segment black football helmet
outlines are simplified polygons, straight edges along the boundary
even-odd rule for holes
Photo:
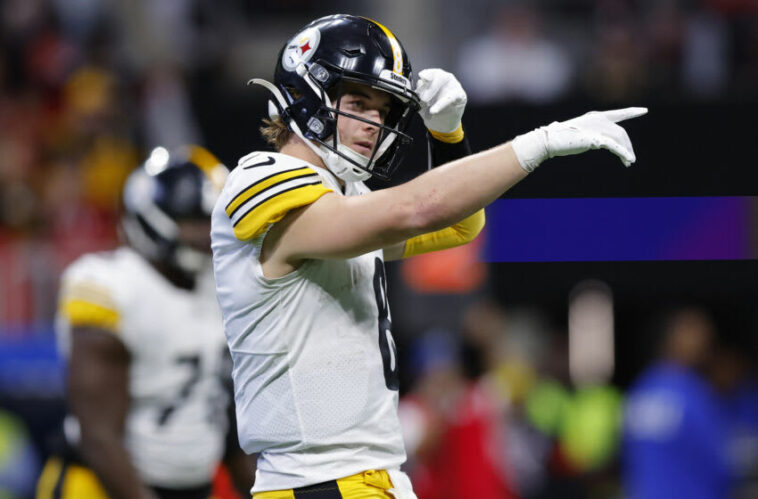
[[[121,223],[121,231],[127,242],[149,260],[163,263],[188,275],[194,275],[209,264],[211,251],[202,251],[193,247],[181,239],[179,225],[181,221],[209,221],[214,206],[228,174],[227,168],[209,151],[199,146],[188,145],[171,152],[162,147],[155,148],[145,162],[128,177],[123,190],[123,213]]]
[[[340,14],[320,18],[307,25],[288,41],[280,51],[273,84],[261,79],[253,79],[248,82],[265,86],[275,97],[269,111],[271,116],[279,115],[285,124],[318,154],[333,173],[345,181],[365,180],[372,176],[387,180],[397,167],[407,146],[412,142],[412,138],[406,133],[411,117],[419,109],[419,99],[413,90],[411,65],[405,50],[392,32],[378,22],[358,16]],[[391,95],[391,109],[382,125],[340,110],[343,82],[355,82],[381,90]],[[369,158],[341,145],[337,130],[337,115],[343,115],[377,126],[380,134]]]

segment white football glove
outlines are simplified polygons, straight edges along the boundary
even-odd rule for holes
[[[421,102],[420,114],[427,129],[442,133],[449,133],[454,131],[459,127],[467,100],[465,91],[454,75],[441,69],[426,69],[419,72],[416,91]]]
[[[622,109],[603,111],[593,111],[563,122],[555,122],[514,138],[512,142],[512,146],[522,168],[530,173],[543,161],[551,157],[579,154],[591,149],[606,149],[619,157],[625,166],[630,166],[636,159],[631,142],[625,130],[615,123],[625,120],[641,116],[647,113],[647,108],[632,107]]]

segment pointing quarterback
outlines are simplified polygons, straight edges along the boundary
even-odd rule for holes
[[[230,175],[212,214],[212,246],[217,292],[234,366],[233,374],[240,445],[246,452],[259,454],[253,498],[415,498],[409,479],[399,469],[406,458],[397,413],[399,383],[396,349],[391,332],[391,316],[387,300],[384,262],[464,244],[474,239],[485,223],[483,209],[548,158],[603,148],[618,156],[627,167],[636,160],[629,137],[617,123],[646,113],[642,107],[588,114],[542,127],[486,151],[471,155],[461,122],[467,94],[452,74],[439,69],[422,70],[415,81],[407,54],[392,31],[375,21],[351,15],[334,15],[315,20],[289,39],[280,52],[273,83],[256,78],[250,82],[270,90],[269,116],[260,130],[277,152],[256,151],[242,158]],[[402,185],[372,192],[362,183],[371,177],[389,179],[413,140],[406,132],[415,113],[420,115],[429,133],[431,161],[437,167]]]

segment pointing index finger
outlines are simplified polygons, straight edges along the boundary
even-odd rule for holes
[[[648,109],[644,107],[631,107],[627,108],[605,111],[603,113],[606,118],[616,123],[629,119],[635,118],[644,115],[648,113]]]

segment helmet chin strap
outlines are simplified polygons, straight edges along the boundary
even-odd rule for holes
[[[370,178],[371,174],[367,171],[358,168],[345,158],[331,150],[323,146],[319,145],[318,147],[324,154],[322,158],[332,172],[339,178],[347,182],[353,182],[364,181]],[[340,143],[339,137],[339,133],[335,132],[337,135],[337,150],[354,161],[368,168],[369,159],[346,146]]]
[[[372,175],[368,172],[358,168],[345,158],[333,151],[321,145],[316,145],[310,140],[306,138],[295,121],[291,120],[287,125],[291,127],[292,131],[312,150],[319,156],[330,171],[337,177],[346,182],[355,182],[368,180]],[[272,119],[278,115],[278,110],[287,108],[289,106],[278,88],[266,80],[255,78],[248,81],[248,84],[254,84],[261,85],[272,93],[278,104],[278,108],[269,100],[269,115]],[[354,161],[368,168],[369,159],[340,143],[338,131],[337,136],[337,150]]]

